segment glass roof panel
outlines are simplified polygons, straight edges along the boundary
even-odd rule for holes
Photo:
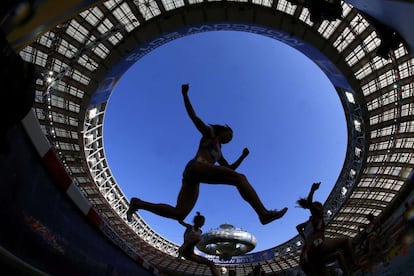
[[[115,6],[120,5],[118,4],[124,1],[122,0],[108,0],[104,2],[104,4],[106,7],[107,8],[110,10],[112,10]]]
[[[79,14],[82,17],[93,26],[96,26],[100,21],[104,15],[103,14],[99,8],[95,7],[93,7]]]
[[[85,28],[75,20],[71,20],[70,25],[67,27],[66,32],[67,34],[75,39],[79,42],[82,43],[88,39],[88,35],[89,33],[87,29]]]
[[[119,6],[112,11],[113,15],[117,18],[118,21],[122,23],[127,31],[129,32],[131,31],[139,25],[139,22],[137,18],[130,8],[128,4],[124,2]]]
[[[99,64],[88,56],[84,54],[79,57],[77,61],[78,63],[79,64],[87,70],[91,72],[95,71],[99,66]]]
[[[97,30],[102,34],[106,33],[115,25],[107,18],[104,19],[104,20],[100,22],[101,23],[97,26]]]
[[[180,7],[184,6],[184,1],[182,0],[162,0],[163,5],[167,11],[170,10]]]
[[[296,8],[296,5],[293,5],[285,0],[279,0],[277,5],[277,9],[291,15],[293,15]]]
[[[134,2],[138,7],[141,13],[146,20],[148,20],[160,14],[161,14],[161,12],[156,2],[157,1],[149,0],[134,0]]]
[[[273,1],[271,0],[252,0],[252,3],[254,4],[263,5],[261,6],[271,7],[273,3]]]
[[[337,38],[333,45],[339,52],[341,52],[355,39],[355,35],[352,32],[347,26]]]
[[[72,58],[77,51],[78,51],[76,47],[71,44],[67,41],[65,40],[61,40],[59,44],[58,46],[57,44],[57,48],[56,48],[59,53],[69,58]]]
[[[106,57],[109,53],[110,52],[108,48],[101,43],[99,44],[91,50],[96,54],[96,55],[103,59],[107,58]]]
[[[307,8],[303,8],[299,17],[299,19],[307,24],[307,25],[312,26],[313,24],[310,20],[310,13],[308,9]],[[321,23],[324,24],[325,20],[324,22]]]
[[[324,38],[329,39],[329,38],[336,30],[336,26],[330,22],[325,20],[321,23],[319,28],[318,30],[322,35]]]
[[[365,56],[365,52],[364,51],[360,45],[356,46],[345,59],[349,65],[349,66],[353,66],[354,65]],[[364,70],[366,71],[361,71],[364,72],[366,74],[370,73],[372,71]],[[366,75],[362,76],[361,76],[361,72],[358,77],[364,77]],[[361,70],[363,70],[362,68]]]

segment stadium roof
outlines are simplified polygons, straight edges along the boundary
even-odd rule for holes
[[[236,1],[150,0],[112,0],[100,1],[47,31],[21,50],[20,54],[26,60],[35,64],[43,78],[37,80],[35,112],[45,134],[53,145],[64,166],[85,196],[123,239],[132,245],[153,265],[162,270],[190,273],[209,273],[207,267],[188,261],[176,261],[177,245],[160,236],[136,214],[131,224],[126,221],[127,199],[112,175],[105,156],[102,134],[105,110],[114,78],[120,77],[125,70],[143,55],[169,41],[193,33],[218,30],[232,30],[252,32],[274,38],[300,50],[320,66],[335,86],[344,108],[348,132],[347,156],[338,180],[325,204],[328,236],[342,234],[352,237],[358,235],[357,226],[366,222],[366,215],[370,213],[380,216],[404,201],[413,188],[407,186],[407,180],[414,168],[414,87],[413,60],[404,44],[400,44],[389,52],[389,58],[380,57],[377,52],[381,42],[377,28],[358,10],[344,2],[341,20],[312,23],[308,8],[282,0],[276,1],[258,0]],[[261,261],[262,268],[267,272],[276,272],[297,266],[301,239],[297,237],[274,247],[275,257]],[[229,266],[240,274],[249,273],[254,264],[245,263]]]

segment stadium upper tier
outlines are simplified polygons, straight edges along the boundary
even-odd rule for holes
[[[180,37],[205,31],[232,30],[257,33],[281,41],[300,51],[314,61],[329,78],[336,90],[343,106],[347,124],[348,136],[346,159],[338,179],[325,203],[328,236],[343,235],[354,237],[358,234],[358,225],[368,223],[365,216],[370,213],[387,220],[390,215],[413,191],[406,181],[412,174],[414,166],[414,94],[413,59],[406,44],[398,43],[397,47],[387,49],[388,57],[379,56],[378,50],[382,43],[379,28],[372,19],[346,2],[342,3],[342,19],[312,23],[308,8],[285,1],[191,1],[116,0],[110,1],[98,1],[85,7],[73,7],[74,12],[49,21],[55,25],[31,30],[25,37],[19,37],[19,30],[10,32],[11,41],[24,60],[31,62],[42,76],[37,82],[34,109],[44,134],[51,143],[64,167],[82,193],[117,233],[124,240],[146,257],[147,261],[160,270],[192,273],[205,270],[193,262],[176,262],[178,246],[158,234],[136,214],[131,224],[125,220],[129,201],[112,175],[105,156],[103,141],[103,125],[106,106],[113,86],[126,70],[151,50]],[[297,266],[302,240],[298,236],[267,250],[267,254],[245,259],[237,264],[221,263],[243,275],[251,271],[255,263],[260,263],[264,272],[276,272]]]

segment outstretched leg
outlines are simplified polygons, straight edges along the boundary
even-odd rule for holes
[[[200,264],[204,264],[208,266],[209,266],[210,269],[213,275],[217,276],[221,275],[220,274],[215,266],[214,262],[211,261],[206,258],[203,257],[195,254],[190,254],[192,255],[186,256],[186,259],[192,261],[196,262]]]
[[[159,203],[153,203],[149,202],[136,198],[131,198],[130,206],[127,212],[127,219],[130,223],[132,220],[132,216],[137,210],[142,209],[164,217],[173,219],[178,220],[184,220],[185,218],[193,208],[195,204],[199,194],[199,183],[188,183],[187,181],[183,181],[179,194],[177,198],[177,202],[176,207],[167,204]]]
[[[286,213],[287,209],[286,207],[279,211],[275,210],[267,210],[264,206],[258,195],[245,176],[229,168],[222,166],[218,166],[202,163],[195,163],[188,169],[190,176],[198,182],[212,184],[227,184],[235,186],[244,200],[248,202],[257,213],[262,224],[266,224],[282,217]]]
[[[264,225],[282,217],[287,211],[287,207],[286,207],[279,211],[275,210],[267,210],[264,206],[257,193],[248,181],[245,175],[237,173],[237,177],[238,181],[236,182],[236,186],[242,198],[250,204],[259,216],[260,221]]]

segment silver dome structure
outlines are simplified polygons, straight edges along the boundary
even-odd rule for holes
[[[237,256],[242,255],[251,251],[254,249],[257,243],[256,237],[252,234],[240,228],[237,228],[230,224],[221,224],[219,228],[210,230],[202,235],[202,240],[197,244],[197,248],[202,252],[206,253],[206,254],[218,256],[220,260],[229,261],[233,256]]]

